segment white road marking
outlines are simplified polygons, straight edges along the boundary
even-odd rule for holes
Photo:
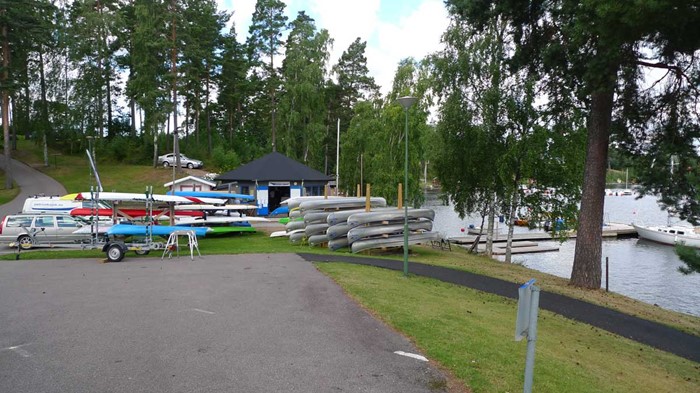
[[[216,314],[213,312],[209,311],[196,308],[195,308],[191,310],[195,311],[208,314]]]
[[[405,352],[401,351],[395,351],[394,353],[399,355],[408,357],[427,362],[428,360],[427,358],[421,355],[410,353]]]
[[[2,350],[7,350],[12,351],[18,354],[23,357],[27,358],[31,356],[31,354],[27,351],[21,348],[23,346],[30,345],[28,344],[21,344],[23,345],[13,346],[1,349]]]

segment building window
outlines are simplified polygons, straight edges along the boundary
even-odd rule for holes
[[[305,189],[305,195],[308,196],[322,196],[323,194],[323,187],[321,186],[306,186]]]

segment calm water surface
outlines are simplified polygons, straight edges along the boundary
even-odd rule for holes
[[[694,315],[700,316],[700,274],[684,275],[676,269],[684,265],[675,253],[674,248],[641,239],[607,239],[603,241],[602,255],[603,277],[603,287],[605,287],[605,257],[609,259],[609,290],[661,307]],[[605,200],[605,222],[638,223],[650,225],[667,224],[667,214],[659,208],[654,197],[645,197],[638,200],[631,196],[608,196]],[[566,278],[570,277],[574,258],[575,240],[568,240],[559,246],[560,250],[556,252],[551,252],[513,255],[512,260],[530,268]],[[471,224],[478,226],[481,222],[480,216],[466,217],[462,221],[450,206],[444,206],[435,194],[427,194],[425,206],[435,210],[434,230],[447,237],[464,235],[460,230]],[[507,233],[507,228],[503,224],[499,230],[503,233]],[[538,242],[543,245],[558,244],[558,242]],[[515,228],[520,231],[526,231],[526,228]]]

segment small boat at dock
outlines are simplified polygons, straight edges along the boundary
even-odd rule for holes
[[[695,248],[700,248],[700,227],[694,227],[677,225],[669,226],[647,226],[632,224],[637,231],[639,237],[648,240],[667,245],[674,245],[681,244]]]

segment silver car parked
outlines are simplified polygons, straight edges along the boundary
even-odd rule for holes
[[[18,214],[5,216],[0,223],[0,241],[5,242],[15,242],[22,248],[27,249],[37,245],[48,245],[62,243],[77,243],[90,239],[90,233],[77,234],[73,233],[88,223],[67,214]]]
[[[203,166],[203,162],[199,160],[193,159],[180,154],[180,167],[186,167],[190,169],[196,168],[200,168]],[[158,164],[166,167],[175,166],[176,156],[174,153],[169,153],[158,157]]]

